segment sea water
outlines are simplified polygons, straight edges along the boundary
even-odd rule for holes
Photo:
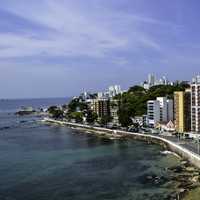
[[[3,200],[137,200],[154,199],[156,200],[167,199],[169,194],[173,193],[173,187],[168,184],[168,180],[157,182],[147,178],[153,176],[169,178],[171,173],[165,169],[178,161],[175,157],[161,154],[162,148],[157,145],[149,145],[143,142],[131,140],[124,141],[116,140],[106,140],[62,126],[52,125],[48,125],[40,122],[40,118],[29,116],[18,117],[14,113],[16,102],[12,101],[15,105],[9,105],[12,109],[5,109],[5,101],[0,116],[0,199]],[[27,99],[26,105],[35,106]],[[64,102],[59,101],[55,101],[56,105]],[[37,101],[37,105],[41,104]]]

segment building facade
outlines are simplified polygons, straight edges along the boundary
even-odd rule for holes
[[[109,97],[111,98],[117,95],[122,93],[120,85],[116,85],[112,86],[109,86],[108,91]]]
[[[175,123],[175,127],[176,131],[180,133],[187,132],[191,131],[191,89],[184,91],[178,91],[174,93],[174,111]]]
[[[148,77],[148,79],[141,84],[144,88],[144,89],[148,89],[147,90],[151,88],[152,86],[161,85],[172,85],[175,83],[168,81],[167,77],[164,76],[158,79],[156,77],[154,74],[149,74]]]
[[[147,103],[147,113],[148,123],[147,123],[149,127],[153,127],[152,128],[156,126],[156,125],[160,120],[160,102],[156,100],[149,100]]]
[[[200,76],[195,77],[197,78],[193,78],[191,86],[191,128],[193,132],[200,133]]]
[[[167,118],[168,107],[167,104],[167,98],[165,97],[157,97],[157,101],[159,101],[160,107],[160,118],[159,122],[167,122],[168,119]]]
[[[150,87],[155,85],[156,78],[155,77],[153,74],[149,74],[148,77],[148,83]]]
[[[147,102],[147,109],[148,125],[151,127],[155,127],[158,122],[162,122],[166,123],[170,121],[173,121],[174,117],[173,116],[173,100],[168,99],[165,97],[157,97],[157,99],[155,100],[151,100]]]
[[[171,99],[167,99],[167,121],[165,122],[174,121],[174,101]]]
[[[108,99],[94,99],[91,106],[92,111],[95,112],[98,116],[98,118],[101,118],[105,116],[110,116],[110,103]]]
[[[112,123],[115,125],[119,125],[119,118],[118,113],[120,104],[119,100],[112,100],[114,99],[110,100],[109,109],[110,109],[109,113],[110,111],[110,115],[112,118]]]
[[[160,105],[160,122],[166,122],[173,121],[174,119],[174,111],[173,100],[171,99],[167,99],[167,97],[157,97],[157,101],[159,101]]]

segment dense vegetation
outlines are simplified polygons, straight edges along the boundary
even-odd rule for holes
[[[79,98],[78,98],[71,100],[71,101],[68,105],[69,112],[72,113],[70,112],[75,112],[80,111],[87,110],[87,104],[85,102],[81,102]]]
[[[123,127],[127,127],[133,124],[132,118],[146,114],[147,110],[147,101],[156,99],[158,97],[166,97],[173,100],[174,91],[183,91],[190,86],[184,83],[178,83],[173,86],[169,85],[160,85],[154,86],[147,90],[140,86],[134,86],[129,88],[129,90],[121,95],[116,96],[115,99],[119,99],[119,109],[118,113],[119,117],[119,122]],[[86,102],[80,97],[72,100],[67,106],[65,104],[62,108],[55,106],[51,106],[48,110],[52,117],[57,118],[66,118],[70,120],[73,119],[80,124],[84,120],[89,123],[92,124],[96,122],[98,118],[97,114],[90,110]],[[99,123],[102,125],[106,125],[113,119],[109,116],[105,116],[100,119]],[[112,106],[118,106],[114,102]],[[62,111],[64,110],[67,111],[67,112]]]
[[[64,114],[63,109],[62,111],[59,107],[55,106],[52,106],[48,108],[48,111],[51,116],[56,119],[58,119],[63,118]]]
[[[156,97],[168,97],[169,99],[173,99],[173,95],[175,91],[184,91],[188,86],[187,84],[183,83],[178,84],[177,82],[177,84],[173,86],[169,85],[160,85],[151,87],[149,90],[146,90],[142,87],[138,86],[134,86],[130,88],[127,92],[120,95],[116,96],[116,99],[119,99],[121,103],[120,104],[119,113],[118,111],[119,116],[119,120],[122,126],[125,127],[129,126],[132,122],[131,118],[132,118],[136,116],[140,116],[144,114],[146,114],[147,108],[147,101],[156,99]]]
[[[93,124],[98,118],[98,115],[92,111],[88,109],[86,115],[86,120],[89,124]]]
[[[107,115],[106,115],[102,117],[100,121],[100,124],[104,126],[107,126],[108,123],[112,121],[112,117]]]

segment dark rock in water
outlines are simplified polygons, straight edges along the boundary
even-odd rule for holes
[[[188,167],[192,165],[187,161],[183,160],[182,162],[181,160],[181,165],[182,165],[186,167]]]
[[[137,178],[139,179],[137,179],[140,183],[145,184],[159,185],[164,184],[168,181],[169,181],[168,178],[167,178],[163,176],[156,176],[158,175],[151,173],[153,174],[145,174]]]
[[[190,173],[195,173],[199,171],[195,168],[190,166],[189,166],[187,168],[186,166],[186,171]]]
[[[184,168],[181,166],[174,166],[176,167],[171,167],[168,169],[176,173],[180,173],[183,172]]]
[[[177,195],[176,193],[168,194],[162,193],[158,193],[154,194],[144,193],[144,194],[140,196],[141,197],[137,199],[140,200],[175,200],[177,199]]]
[[[26,123],[28,121],[24,120],[21,120],[20,123]]]
[[[19,111],[14,114],[22,116],[25,115],[30,115],[36,113],[36,111]]]
[[[138,176],[138,181],[143,184],[150,183],[152,183],[156,176],[155,174],[145,174],[143,175],[139,177]]]
[[[21,109],[17,112],[14,114],[21,115],[28,115],[36,113],[36,109],[35,111],[32,107],[21,107]]]
[[[11,128],[8,126],[4,126],[6,127],[0,127],[0,130],[5,130]]]
[[[178,195],[179,194],[173,193],[172,194],[167,196],[166,199],[167,200],[176,200]]]
[[[183,188],[188,189],[193,185],[193,183],[188,181],[187,179],[185,182],[181,182],[179,186],[179,188]]]

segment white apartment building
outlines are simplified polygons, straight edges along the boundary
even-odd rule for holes
[[[113,85],[115,86],[110,86],[108,89],[109,97],[111,98],[117,95],[122,93],[120,85]]]
[[[200,75],[192,79],[191,90],[191,127],[192,131],[199,133],[200,133]]]
[[[168,99],[165,97],[157,97],[157,99],[155,100],[151,100],[147,102],[147,107],[148,125],[151,127],[155,127],[158,122],[166,122],[166,123],[170,121],[170,120],[173,121],[173,100]]]
[[[167,114],[168,110],[167,112],[168,108],[167,103],[167,98],[165,97],[157,97],[157,101],[159,101],[160,109],[160,120],[158,121],[163,122],[167,122],[168,118],[167,120]]]
[[[147,89],[147,90],[151,88],[152,86],[161,85],[173,85],[173,82],[169,82],[167,78],[164,76],[159,79],[157,79],[155,75],[151,74],[149,74],[148,77],[147,81],[144,81],[141,85],[145,88],[143,89]]]
[[[153,74],[149,74],[148,77],[148,83],[150,87],[155,85],[156,78],[155,77]]]
[[[155,127],[155,126],[160,120],[160,102],[156,100],[149,100],[147,103],[147,113],[148,123],[147,123],[149,127]]]

